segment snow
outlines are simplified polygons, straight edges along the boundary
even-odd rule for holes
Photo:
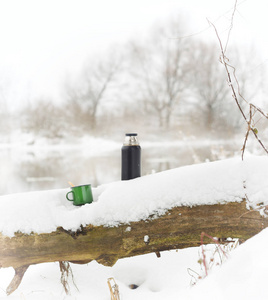
[[[237,158],[182,167],[141,177],[130,181],[121,181],[93,187],[93,203],[78,207],[67,201],[65,196],[69,189],[62,189],[6,195],[0,197],[0,233],[12,237],[17,231],[28,234],[32,232],[42,233],[55,231],[60,226],[67,230],[76,230],[88,224],[96,225],[115,226],[121,224],[146,219],[152,215],[161,215],[172,207],[185,205],[192,206],[197,205],[222,203],[234,201],[240,201],[247,196],[249,206],[256,207],[258,203],[268,204],[268,185],[264,179],[268,177],[268,157],[249,156],[244,162]]]
[[[147,235],[144,236],[144,241],[145,243],[149,243],[149,236]]]
[[[94,203],[76,207],[64,197],[70,188],[7,195],[0,197],[0,230],[4,235],[11,236],[18,231],[25,233],[35,232],[40,233],[53,231],[59,226],[73,230],[87,224],[112,226],[148,218],[151,214],[158,215],[163,214],[166,210],[175,206],[187,205],[191,206],[239,201],[246,196],[249,206],[255,208],[259,204],[268,205],[268,157],[247,155],[243,162],[240,157],[231,159],[188,166],[153,174],[129,181],[115,182],[93,188]],[[268,229],[264,229],[260,233],[239,246],[228,254],[228,259],[221,266],[211,269],[207,277],[198,281],[195,286],[190,286],[191,278],[187,270],[191,269],[199,275],[203,272],[198,263],[200,248],[194,248],[162,252],[159,259],[154,253],[120,260],[112,267],[101,266],[95,261],[85,265],[71,265],[77,290],[71,279],[69,282],[71,295],[66,296],[60,282],[60,271],[57,263],[49,263],[32,266],[27,271],[20,286],[8,299],[88,299],[101,300],[110,299],[107,278],[114,278],[119,287],[121,299],[180,299],[184,300],[201,299],[235,299],[240,298],[244,300],[259,299],[268,299],[268,294],[264,287],[268,277]],[[0,269],[0,299],[6,299],[5,290],[14,275],[13,268]],[[147,241],[150,237],[149,233],[143,237]],[[131,290],[130,285],[138,288]],[[130,225],[126,230],[131,230]]]
[[[195,289],[192,290],[191,299],[248,299],[268,299],[268,294],[265,288],[268,277],[268,259],[267,255],[268,243],[268,229],[262,230],[262,232],[250,239],[245,243],[241,245],[234,251],[232,253],[229,259],[220,268],[213,272],[204,280],[199,282]],[[200,298],[200,295],[206,295],[206,297]]]

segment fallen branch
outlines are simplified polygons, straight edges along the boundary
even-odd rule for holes
[[[213,236],[223,239],[230,237],[246,240],[259,232],[268,225],[268,219],[261,216],[259,212],[254,211],[245,218],[240,217],[248,211],[245,201],[223,204],[175,207],[162,216],[153,216],[148,220],[130,223],[115,227],[94,226],[89,225],[76,232],[69,231],[59,228],[54,232],[43,234],[36,234],[26,235],[18,232],[11,238],[0,234],[0,267],[13,267],[16,272],[12,286],[17,288],[28,266],[34,264],[60,261],[78,263],[87,263],[93,260],[110,267],[120,258],[173,249],[178,249],[197,246],[201,245],[200,232],[209,232]],[[11,293],[14,289],[9,288],[7,292]],[[204,239],[202,243],[210,243]]]

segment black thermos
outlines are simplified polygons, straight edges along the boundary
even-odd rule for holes
[[[127,133],[125,136],[125,140],[123,146],[121,150],[121,168],[122,166],[121,175],[121,179],[123,180],[127,180],[136,178],[141,176],[141,148],[138,141],[136,133]]]

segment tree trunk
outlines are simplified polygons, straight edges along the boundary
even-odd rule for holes
[[[108,227],[100,226],[96,227],[89,225],[76,232],[69,231],[59,228],[55,232],[43,234],[36,234],[26,235],[18,232],[11,238],[0,235],[0,267],[12,267],[16,270],[26,270],[25,266],[46,262],[67,261],[78,263],[87,263],[94,259],[103,265],[111,266],[120,258],[129,257],[152,252],[158,253],[165,250],[199,246],[201,233],[205,232],[211,236],[223,239],[230,237],[245,240],[255,235],[268,225],[268,218],[264,218],[256,211],[248,211],[245,201],[224,204],[176,207],[170,210],[164,215],[157,218],[153,217],[145,221],[133,222],[129,224],[123,224],[117,227]],[[208,238],[204,243],[212,243]]]

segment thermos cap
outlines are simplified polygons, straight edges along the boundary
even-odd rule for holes
[[[137,133],[127,133],[124,135],[129,136],[137,136]]]
[[[125,140],[123,145],[126,146],[139,146],[138,138],[137,137],[137,133],[126,133],[125,136]]]

